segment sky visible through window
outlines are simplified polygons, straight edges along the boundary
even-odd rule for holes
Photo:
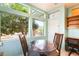
[[[43,27],[43,22],[41,21],[35,20],[35,23],[42,27]]]

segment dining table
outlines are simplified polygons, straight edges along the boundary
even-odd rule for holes
[[[56,49],[54,46],[53,42],[48,41],[44,40],[45,41],[39,40],[41,41],[33,41],[32,47],[33,51],[37,51],[40,55],[41,56],[47,56],[48,54],[46,53],[51,52]],[[42,42],[42,43],[41,44],[41,42]]]

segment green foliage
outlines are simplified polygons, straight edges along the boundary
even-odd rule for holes
[[[14,4],[11,4],[11,7],[16,10],[21,11],[27,13],[28,12],[28,8],[25,7],[20,4],[16,3],[12,3]]]
[[[22,32],[20,31],[25,30],[27,32],[28,27],[27,29],[28,26],[28,23],[25,21],[28,20],[24,17],[18,17],[14,15],[6,13],[2,13],[1,18],[1,32],[5,34],[12,34],[16,32]],[[21,29],[23,30],[20,30]]]

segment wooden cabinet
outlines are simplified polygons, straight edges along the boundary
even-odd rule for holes
[[[78,49],[79,52],[79,38],[73,38],[67,37],[65,41],[65,49],[66,51],[70,51],[70,47],[73,47]]]
[[[79,28],[79,15],[75,15],[77,16],[72,16],[67,18],[67,27],[75,27]]]

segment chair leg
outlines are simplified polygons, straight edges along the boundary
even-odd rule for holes
[[[78,52],[75,52],[78,56],[79,54]]]
[[[72,53],[72,52],[71,50],[68,55],[69,57]]]

